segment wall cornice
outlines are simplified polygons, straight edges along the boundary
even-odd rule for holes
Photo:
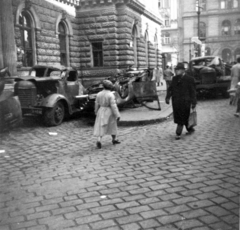
[[[78,7],[77,5],[77,10],[90,9],[104,6],[115,5],[125,5],[132,9],[140,14],[145,16],[157,23],[157,24],[161,25],[163,24],[163,20],[160,18],[159,18],[147,10],[146,9],[145,5],[144,5],[140,2],[137,0],[81,0],[79,3]]]

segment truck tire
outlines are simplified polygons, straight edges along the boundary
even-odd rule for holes
[[[65,115],[65,111],[64,106],[62,102],[57,102],[53,108],[47,108],[45,111],[43,116],[45,125],[50,126],[57,126],[61,124],[63,120]]]

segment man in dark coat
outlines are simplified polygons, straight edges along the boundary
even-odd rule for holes
[[[172,81],[167,91],[166,99],[165,100],[168,105],[171,97],[172,98],[172,102],[174,121],[177,125],[176,134],[176,140],[180,139],[182,132],[184,124],[188,132],[188,134],[190,134],[195,131],[194,128],[188,128],[188,121],[190,113],[191,108],[193,109],[195,108],[197,103],[196,96],[196,91],[195,82],[193,78],[185,73],[185,68],[183,63],[178,63],[175,69],[175,73],[176,73],[172,80]]]

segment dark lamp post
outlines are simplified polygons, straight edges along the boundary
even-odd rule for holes
[[[197,20],[197,31],[198,29],[197,33],[198,39],[201,40],[200,37],[200,17],[201,11],[203,8],[204,7],[200,7],[199,4],[199,0],[197,0],[196,3]],[[198,46],[198,56],[202,56],[200,54],[201,50],[199,44]]]

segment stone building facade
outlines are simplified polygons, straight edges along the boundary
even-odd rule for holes
[[[151,68],[160,67],[162,63],[161,54],[161,29],[162,21],[160,15],[150,12],[147,8],[143,1],[131,0],[95,0],[75,1],[63,0],[59,1],[49,0],[14,0],[12,3],[13,14],[15,43],[17,58],[17,71],[19,75],[25,75],[33,65],[60,65],[70,66],[78,69],[80,74],[87,82],[110,76],[116,74],[130,66],[138,68]],[[153,0],[151,4],[155,2],[157,7],[157,1]]]
[[[188,61],[193,56],[194,48],[191,42],[191,37],[198,37],[198,29],[199,31],[199,36],[205,47],[203,51],[203,55],[216,55],[222,58],[227,64],[235,61],[237,56],[240,55],[240,4],[239,0],[213,0],[209,1],[205,0],[190,0],[186,1],[179,1],[179,22],[180,46],[182,46],[182,50],[180,50],[180,57],[182,61]],[[199,19],[197,12],[199,9]],[[200,6],[199,8],[195,6]]]

